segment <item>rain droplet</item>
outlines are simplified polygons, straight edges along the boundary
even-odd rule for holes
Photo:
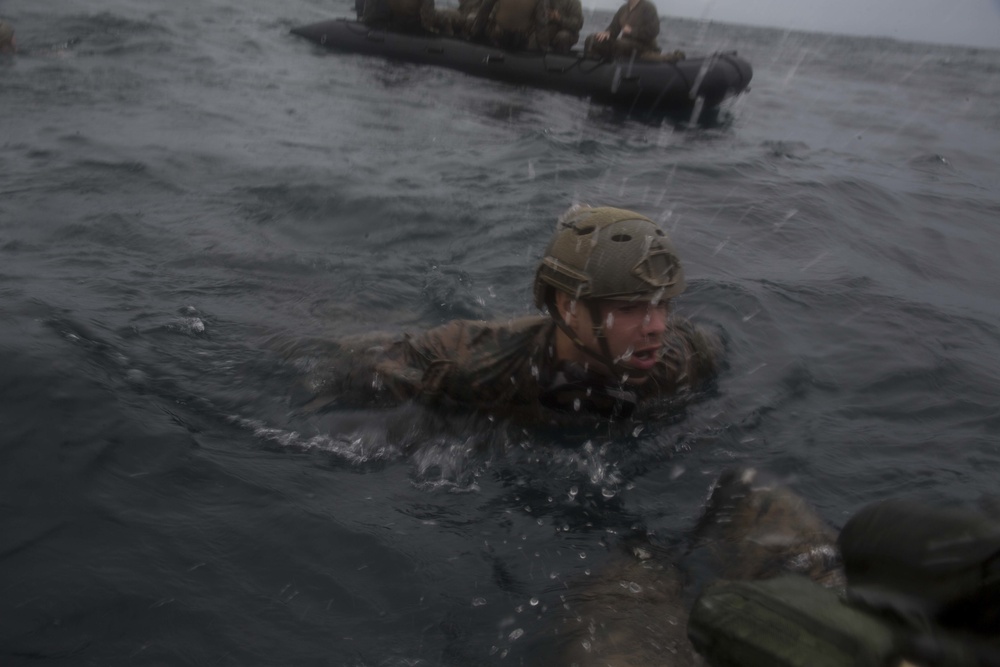
[[[628,586],[629,591],[633,593],[639,593],[643,590],[641,586],[635,582],[630,582]]]
[[[487,603],[486,599],[482,597],[477,597],[472,599],[472,607],[480,607],[486,605]]]
[[[578,554],[580,559],[585,559],[587,558],[587,554],[584,552],[579,552],[579,554]]]
[[[605,498],[611,498],[615,496],[616,492],[612,489],[608,488],[604,488],[603,490],[602,488],[602,496]]]
[[[524,633],[523,629],[519,628],[511,632],[509,636],[509,641],[515,641],[521,637],[522,637]]]
[[[581,407],[581,402],[579,398],[575,398],[573,403],[573,407],[575,411],[580,411]]]
[[[568,495],[571,500],[575,498],[579,492],[578,486],[574,486],[569,489],[568,494]]]
[[[539,600],[537,597],[533,597],[529,600],[529,604],[532,606],[536,606],[539,604]]]

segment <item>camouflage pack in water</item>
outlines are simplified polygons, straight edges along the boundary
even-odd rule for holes
[[[929,507],[908,501],[893,500],[872,505],[857,513],[845,526],[838,541],[848,581],[844,597],[800,577],[751,582],[720,582],[708,588],[697,600],[690,619],[689,638],[714,667],[872,666],[916,664],[926,667],[1000,667],[1000,523],[984,514],[966,509]]]
[[[849,520],[841,532],[839,542],[852,599],[870,608],[895,614],[915,626],[935,624],[992,637],[1000,636],[1000,523],[980,512],[959,507],[947,508],[933,507],[906,500],[890,500],[865,507]]]
[[[882,667],[895,652],[895,638],[891,628],[875,620],[871,615],[847,605],[836,593],[799,576],[787,576],[765,581],[751,582],[718,582],[708,587],[695,603],[689,620],[688,635],[696,649],[715,667]]]

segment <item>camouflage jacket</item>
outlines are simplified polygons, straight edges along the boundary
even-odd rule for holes
[[[627,37],[636,41],[652,50],[659,50],[656,41],[660,28],[660,22],[655,5],[648,0],[640,0],[634,9],[630,9],[628,1],[617,11],[607,29],[614,40],[624,36],[620,34],[623,28],[627,25],[631,27],[631,32]]]
[[[642,404],[686,396],[716,373],[720,346],[715,337],[682,318],[673,317],[664,338],[663,352],[648,381],[638,386],[619,385],[577,365],[558,362],[553,358],[556,324],[549,317],[528,317],[507,322],[453,321],[415,336],[378,334],[345,338],[333,344],[313,377],[312,390],[320,406],[331,403],[360,407],[387,406],[414,399],[431,405],[478,411],[494,416],[532,422],[553,422],[554,413],[590,413],[605,417],[626,417]]]

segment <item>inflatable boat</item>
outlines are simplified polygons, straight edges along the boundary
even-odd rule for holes
[[[291,32],[332,50],[378,56],[414,63],[443,66],[477,76],[576,95],[643,113],[680,113],[717,107],[724,100],[747,90],[752,76],[752,66],[734,52],[713,54],[705,57],[687,58],[674,62],[638,59],[622,61],[601,60],[585,57],[579,51],[568,54],[504,51],[487,45],[442,36],[401,34],[368,27],[359,22],[341,18],[294,28]]]

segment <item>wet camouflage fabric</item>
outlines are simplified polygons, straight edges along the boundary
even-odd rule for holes
[[[334,343],[324,353],[311,377],[314,408],[332,404],[360,407],[389,406],[413,399],[432,406],[457,408],[520,421],[553,422],[553,413],[594,413],[604,416],[629,416],[635,407],[686,396],[716,373],[720,347],[715,337],[682,318],[673,318],[665,334],[662,358],[647,382],[637,387],[605,383],[576,364],[556,363],[552,357],[556,324],[548,317],[531,317],[504,322],[456,320],[416,336],[377,334],[346,338]]]
[[[580,0],[540,0],[539,5],[539,27],[536,32],[537,46],[544,51],[550,50],[562,53],[567,53],[579,38],[579,34],[584,22],[581,4]],[[558,14],[557,19],[553,13]]]
[[[630,9],[628,1],[617,11],[606,30],[612,36],[604,42],[597,42],[591,34],[586,41],[586,50],[598,55],[610,57],[627,57],[633,53],[660,52],[656,39],[660,29],[660,22],[655,5],[648,0],[640,0],[634,9]],[[630,36],[621,36],[621,31],[627,25],[631,26]]]

